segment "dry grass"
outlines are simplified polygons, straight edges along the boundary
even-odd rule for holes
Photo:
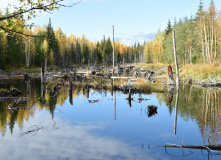
[[[188,64],[185,69],[182,68],[178,71],[180,71],[180,76],[186,78],[184,79],[188,79],[192,78],[194,80],[204,80],[209,78],[213,78],[213,79],[218,81],[220,79],[221,81],[221,67],[217,64],[196,64],[192,65]]]
[[[221,82],[221,64],[220,66],[218,61],[217,63],[213,64],[196,64],[190,65],[192,64],[187,64],[185,68],[184,68],[180,66],[179,70],[179,74],[181,78],[182,77],[186,80],[191,79],[199,81],[199,80],[204,81],[210,81],[212,78],[214,81]],[[167,67],[170,64],[155,63],[152,63],[148,64],[140,64],[135,67],[143,67],[153,69],[159,69]],[[163,79],[167,79],[167,72],[164,72],[156,77]],[[173,63],[171,66],[173,69],[173,73],[176,74],[175,70],[175,66]]]
[[[147,68],[147,67],[151,69],[161,69],[166,67],[170,64],[156,63],[144,63],[136,65],[137,69],[138,68],[142,67]]]
[[[150,92],[155,91],[159,92],[163,91],[162,85],[159,85],[159,83],[151,83],[148,81],[144,79],[139,79],[135,81],[133,85],[138,88],[143,89],[144,92],[147,93],[152,93]]]

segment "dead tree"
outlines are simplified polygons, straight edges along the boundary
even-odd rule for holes
[[[168,83],[170,84],[174,84],[175,83],[172,70],[172,68],[169,64],[168,69]]]

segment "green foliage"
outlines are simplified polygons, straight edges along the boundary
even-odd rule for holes
[[[188,63],[197,62],[200,60],[200,56],[199,56],[201,48],[200,43],[201,43],[198,30],[197,29],[197,21],[194,21],[191,17],[189,20],[186,16],[183,20],[181,18],[179,21],[174,27],[176,42],[176,50],[178,59],[178,63],[184,65]],[[173,37],[172,32],[165,36],[165,38],[163,42],[163,48],[164,48],[162,57],[161,58],[161,62],[166,63],[172,63],[174,60],[174,58]]]
[[[36,54],[34,62],[35,62],[34,65],[39,66],[41,66],[41,63],[45,62],[44,61],[44,56],[45,58],[43,46],[44,38],[45,34],[46,36],[46,32],[39,30],[37,34],[38,37],[39,35],[39,38],[35,38],[35,46]]]
[[[166,36],[170,33],[172,32],[172,26],[170,21],[169,19],[166,30],[165,31],[165,36]]]
[[[89,58],[89,49],[87,43],[84,43],[83,46],[83,52],[82,50],[83,54],[84,64],[88,64],[89,60],[88,62]]]
[[[76,46],[76,65],[80,65],[81,63],[81,54],[82,56],[81,51],[81,47],[77,39]]]
[[[51,51],[53,52],[53,55],[54,59],[53,57],[54,61],[53,59],[55,65],[59,66],[60,62],[59,59],[60,61],[60,57],[59,50],[58,41],[55,37],[55,35],[52,25],[51,20],[49,17],[49,22],[47,26],[46,38],[48,43],[48,51],[47,55],[49,56]],[[52,57],[51,58],[52,60]]]
[[[3,37],[1,33],[0,34],[0,69],[5,69],[6,65],[5,67],[5,55],[3,49],[3,45],[2,41]]]

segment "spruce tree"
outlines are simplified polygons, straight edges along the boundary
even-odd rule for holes
[[[166,36],[170,33],[172,32],[172,28],[170,20],[169,19],[166,30],[165,31],[165,36]]]
[[[49,47],[47,55],[48,54],[49,56],[51,49],[53,52],[54,60],[54,64],[58,66],[60,65],[60,57],[58,43],[57,39],[55,37],[54,31],[52,25],[51,20],[49,17],[49,22],[47,26],[47,29],[46,36],[48,43]]]

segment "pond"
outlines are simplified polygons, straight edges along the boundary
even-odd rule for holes
[[[10,81],[1,81],[0,87],[8,89],[15,87],[21,90],[24,96],[27,97],[27,106],[13,112],[7,109],[11,101],[6,101],[0,102],[0,128],[1,134],[0,139],[1,143],[0,148],[1,159],[8,160],[44,159],[45,160],[100,160],[125,159],[129,160],[140,159],[160,160],[178,159],[186,159],[190,160],[201,159],[217,159],[221,158],[219,151],[212,151],[197,149],[185,149],[169,147],[163,147],[167,144],[186,145],[207,145],[209,140],[209,144],[220,144],[220,138],[219,134],[221,127],[220,106],[220,89],[205,88],[183,85],[178,88],[168,89],[167,85],[161,85],[161,90],[146,94],[132,94],[132,99],[131,104],[127,99],[128,95],[118,91],[113,92],[103,89],[98,89],[74,87],[72,93],[70,94],[67,87],[60,86],[59,92],[54,93],[51,89],[46,87],[45,94],[41,92],[41,80],[30,80],[26,82],[22,80],[12,80]],[[157,113],[149,116],[148,107],[151,105],[157,106]],[[45,100],[38,100],[44,94]]]

